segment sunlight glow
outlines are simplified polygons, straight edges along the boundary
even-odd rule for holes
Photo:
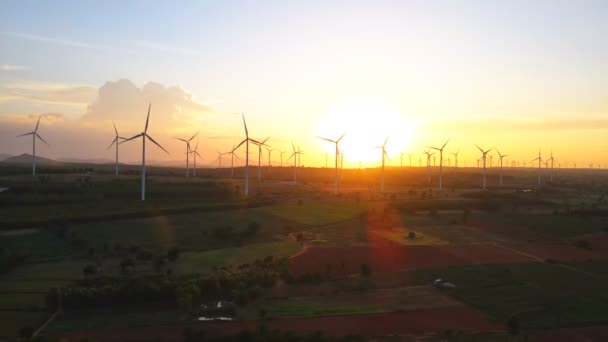
[[[389,138],[386,148],[388,154],[391,159],[386,161],[387,165],[399,165],[399,153],[408,150],[415,138],[415,124],[389,104],[374,100],[357,99],[338,103],[328,109],[317,123],[315,130],[317,135],[334,140],[338,138],[346,131],[346,135],[340,144],[340,148],[344,155],[344,167],[357,167],[360,161],[363,167],[370,166],[377,166],[381,161],[381,150],[375,147],[382,145],[387,137]],[[334,161],[334,146],[330,143],[318,139],[318,148],[330,155],[330,161]]]

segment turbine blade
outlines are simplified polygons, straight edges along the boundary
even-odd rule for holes
[[[130,141],[137,138],[142,136],[143,134],[141,133],[139,134],[138,134],[130,138],[126,139],[121,142],[120,143],[120,144],[124,143],[128,141]]]
[[[112,121],[116,136],[118,136],[118,132],[115,124],[114,121]]]
[[[330,139],[319,136],[317,136],[317,138],[333,143],[337,143],[337,142]]]
[[[193,152],[198,156],[202,158],[202,156],[196,151]]]
[[[295,150],[295,145],[293,143],[292,141],[292,147],[295,154],[296,148]]]
[[[35,134],[35,132],[29,132],[31,133],[20,134],[22,135],[18,135],[15,137],[20,137],[24,136],[31,135]]]
[[[149,121],[149,119],[151,107],[151,103],[150,101],[149,106],[147,116],[144,132],[148,133],[147,132]]]
[[[248,137],[248,130],[245,119],[244,114],[245,113],[242,113],[242,117],[243,121],[246,134],[247,139]]]
[[[182,141],[188,143],[188,141],[184,139],[180,138],[174,137],[174,139]]]
[[[195,134],[189,139],[188,140],[188,141],[192,141],[200,132],[201,131],[198,132]]]
[[[41,141],[47,145],[49,145],[39,134],[35,133],[36,137],[38,137]]]
[[[337,139],[336,143],[338,143],[343,139],[347,132],[346,131],[339,137],[341,138]]]
[[[118,137],[115,137],[110,145],[109,144],[108,151],[116,142],[117,144]]]
[[[41,116],[39,116],[35,129],[34,133],[35,132],[37,132],[40,122],[41,118]]]
[[[259,146],[259,145],[263,144],[262,143],[258,141],[253,139],[250,139],[248,140]]]
[[[234,151],[236,150],[243,144],[248,140],[246,139],[245,139],[239,143],[233,150]]]
[[[441,149],[442,149],[447,145],[451,138],[449,138],[443,145]]]
[[[381,146],[385,147],[389,139],[389,138],[388,136],[385,140],[384,144]]]
[[[261,145],[265,145],[266,141],[268,141],[270,137],[268,137],[262,141],[261,144]]]
[[[168,154],[170,153],[165,149],[149,135],[146,134],[146,138],[147,137],[155,144],[164,151]]]

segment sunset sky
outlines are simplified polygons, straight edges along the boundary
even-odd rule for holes
[[[113,138],[112,119],[125,137],[142,131],[148,102],[153,103],[149,133],[172,153],[168,156],[151,147],[148,158],[158,161],[183,160],[185,147],[172,137],[187,137],[199,130],[204,165],[213,165],[217,150],[224,152],[244,137],[240,113],[245,112],[252,138],[270,137],[271,146],[290,151],[292,141],[306,152],[302,159],[304,166],[323,165],[326,151],[333,153],[333,146],[316,138],[319,134],[333,139],[348,131],[344,142],[345,166],[377,166],[381,151],[373,148],[388,138],[389,165],[399,165],[399,152],[415,153],[415,164],[426,145],[442,145],[449,137],[448,151],[461,151],[461,162],[472,167],[479,156],[473,144],[494,147],[520,161],[533,159],[540,147],[546,156],[552,149],[559,162],[608,165],[608,1],[199,1],[9,1],[0,4],[0,153],[16,154],[31,153],[31,140],[14,136],[33,130],[38,115],[44,115],[39,132],[52,146],[39,148],[40,155],[54,158],[113,159],[113,151],[106,150]],[[123,145],[123,161],[139,163],[141,146],[138,142]]]

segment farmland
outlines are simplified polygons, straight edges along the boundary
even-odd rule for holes
[[[179,340],[185,327],[215,335],[235,334],[244,329],[255,330],[260,325],[306,335],[321,326],[328,336],[355,334],[368,336],[409,335],[444,336],[449,329],[474,339],[503,339],[515,319],[522,337],[560,329],[605,325],[606,299],[601,290],[606,287],[606,230],[608,222],[603,215],[576,211],[601,197],[553,188],[546,196],[494,190],[484,194],[464,188],[442,195],[414,185],[402,185],[389,196],[363,192],[358,184],[345,185],[344,196],[328,195],[325,184],[316,184],[314,169],[304,172],[311,180],[299,186],[271,179],[254,186],[256,198],[245,201],[240,194],[242,181],[218,179],[210,170],[205,178],[186,180],[170,173],[151,176],[149,199],[145,204],[131,198],[137,190],[137,177],[87,176],[87,182],[72,174],[53,174],[50,180],[33,184],[22,176],[0,178],[11,190],[1,193],[0,246],[6,259],[0,278],[0,314],[3,319],[1,336],[12,337],[42,324],[57,308],[57,290],[64,292],[62,311],[40,334],[53,338],[83,336],[112,340],[116,333],[142,340],[152,332],[165,340]],[[219,300],[235,303],[228,313],[232,322],[198,322],[201,304]],[[439,277],[456,285],[452,290],[431,285]],[[558,199],[561,190],[568,199],[568,206]],[[594,210],[605,210],[603,202]],[[284,177],[278,169],[274,177]]]

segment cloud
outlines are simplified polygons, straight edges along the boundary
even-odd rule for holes
[[[27,33],[13,32],[0,32],[0,35],[4,35],[28,40],[33,41],[41,42],[56,45],[78,48],[90,49],[97,50],[106,50],[110,47],[101,45],[93,44],[85,42],[70,40],[49,37],[31,34]]]
[[[554,118],[540,119],[503,119],[496,118],[492,119],[472,120],[454,120],[441,123],[433,123],[429,126],[447,128],[453,130],[469,130],[478,131],[489,130],[494,131],[497,127],[504,131],[561,131],[584,130],[608,130],[608,119],[600,118],[572,119],[558,119]]]
[[[30,67],[23,66],[19,65],[15,65],[5,64],[4,65],[0,65],[0,71],[8,72],[27,71],[31,69]]]
[[[0,103],[15,100],[24,100],[33,102],[70,105],[85,105],[90,103],[95,98],[97,90],[95,87],[88,85],[80,85],[57,83],[30,81],[23,81],[19,82],[0,84]]]
[[[151,122],[173,132],[178,132],[188,129],[192,126],[200,126],[203,114],[211,112],[211,107],[195,102],[191,95],[178,86],[166,86],[153,82],[148,82],[140,88],[128,80],[123,79],[112,82],[108,82],[99,88],[97,98],[88,108],[82,120],[86,121],[115,120],[127,125],[131,128],[142,127],[149,103],[151,106]]]

